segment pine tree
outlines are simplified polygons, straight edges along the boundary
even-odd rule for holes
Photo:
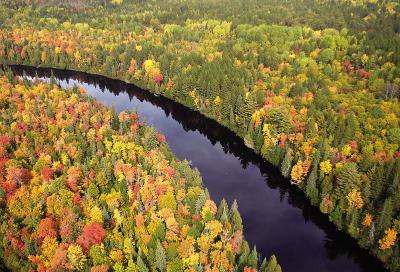
[[[262,272],[264,272],[266,270],[267,264],[266,258],[263,258],[263,260],[260,266],[260,267],[259,271]]]
[[[255,132],[255,136],[254,145],[255,151],[260,152],[261,149],[264,142],[264,137],[262,131],[262,125],[260,125]]]
[[[366,202],[367,206],[370,202],[370,197],[371,193],[370,192],[371,186],[369,181],[367,181],[363,183],[362,190],[362,197],[365,204]]]
[[[334,193],[336,198],[341,199],[345,198],[352,188],[356,188],[358,189],[360,187],[361,177],[360,173],[358,172],[357,165],[354,163],[345,163],[339,170],[337,176],[335,189]]]
[[[217,218],[221,219],[221,218],[223,214],[228,212],[229,208],[228,207],[228,202],[227,204],[225,198],[224,197],[221,201],[221,202],[218,207],[217,214]]]
[[[316,124],[314,119],[311,114],[308,114],[312,117],[308,118],[305,129],[305,138],[309,138],[316,134],[315,124],[316,126]]]
[[[234,127],[236,123],[235,122],[235,117],[232,107],[230,107],[229,114],[229,124],[232,129]]]
[[[391,183],[389,193],[390,191],[391,196],[397,196],[400,191],[400,160],[398,160],[392,172],[393,172],[393,179]],[[397,206],[396,203],[395,206]]]
[[[243,100],[241,95],[239,94],[237,97],[236,103],[235,104],[234,113],[238,115],[242,114],[241,113],[242,106],[243,104]]]
[[[155,264],[156,267],[160,272],[165,271],[166,265],[166,254],[164,249],[159,240],[158,239],[155,253],[156,257]]]
[[[318,191],[317,184],[318,172],[318,168],[314,167],[313,168],[307,180],[306,187],[306,194],[309,198],[312,205],[317,205],[318,203]]]
[[[195,210],[196,214],[199,214],[206,201],[207,197],[206,199],[206,195],[203,190],[199,196],[196,202]]]
[[[357,209],[353,208],[350,214],[350,221],[348,224],[348,231],[351,236],[357,238],[358,236],[358,215],[359,213]]]
[[[243,229],[242,219],[240,215],[238,210],[238,206],[236,200],[234,200],[233,205],[232,203],[230,214],[231,216],[231,220],[233,229],[234,232],[239,230],[240,231],[244,230]]]
[[[346,125],[343,132],[343,136],[341,139],[341,143],[343,144],[347,143],[351,140],[355,133],[355,132],[359,130],[359,124],[356,117],[354,113],[350,113],[346,121]]]
[[[288,178],[290,173],[292,161],[291,154],[292,153],[290,148],[289,147],[286,151],[286,152],[285,156],[281,165],[281,174],[286,178]]]
[[[140,258],[140,254],[137,258],[137,260],[138,272],[149,272],[149,270],[146,265],[143,261],[141,257]]]
[[[388,229],[391,225],[393,213],[392,201],[391,197],[390,197],[385,200],[382,211],[379,215],[378,220],[378,229],[382,231]]]
[[[254,112],[256,107],[256,103],[255,98],[253,94],[250,94],[246,100],[242,111],[243,122],[244,122],[242,126],[243,129],[246,129],[251,119],[251,117]]]
[[[248,258],[247,266],[248,265],[249,267],[256,268],[257,268],[258,261],[258,257],[256,247],[255,245]]]
[[[238,261],[238,268],[240,268],[236,271],[243,271],[244,266],[246,266],[250,252],[250,249],[248,244],[245,240],[242,244],[240,255]]]
[[[333,186],[333,177],[332,175],[328,175],[324,177],[323,178],[320,184],[320,197],[322,200],[323,196],[324,196],[328,194],[332,194]]]
[[[261,267],[260,271],[263,272],[282,272],[282,270],[276,259],[275,255],[272,255],[269,260],[268,263],[265,268],[263,267]]]
[[[339,205],[336,205],[335,209],[333,211],[329,216],[330,220],[339,228],[337,229],[342,229],[343,221],[343,216],[340,208]]]
[[[234,111],[235,115],[234,116],[235,120],[235,124],[237,125],[239,129],[242,129],[243,127],[243,116],[242,118],[243,101],[242,96],[239,94],[236,101]]]
[[[290,130],[291,126],[292,128],[291,121],[289,115],[286,111],[286,110],[281,108],[279,109],[275,109],[268,111],[267,116],[266,114],[266,119],[268,123],[273,125],[275,133],[279,134],[283,132],[286,133]]]
[[[371,199],[377,199],[380,194],[381,194],[383,190],[384,178],[385,174],[384,172],[384,168],[382,164],[377,164],[371,169],[367,172],[367,175],[369,179],[371,184],[373,184],[370,189],[370,195]]]
[[[254,149],[254,142],[252,136],[248,133],[247,133],[244,138],[244,144],[248,147],[252,149]]]

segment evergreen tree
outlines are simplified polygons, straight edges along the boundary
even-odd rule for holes
[[[244,267],[246,266],[248,262],[248,258],[250,253],[250,249],[248,244],[247,242],[243,242],[241,249],[240,255],[238,261],[238,270],[236,271],[243,271]]]
[[[258,257],[256,247],[255,245],[248,258],[247,266],[248,265],[249,267],[256,268],[257,268],[258,261]]]
[[[339,205],[336,205],[335,209],[333,211],[329,216],[330,220],[334,223],[335,223],[338,228],[341,229],[342,229],[343,225],[343,216],[340,208]]]
[[[267,158],[270,163],[276,167],[279,167],[279,164],[282,159],[282,150],[278,145],[274,145],[268,149],[266,153],[265,154],[263,149],[262,151],[264,152],[262,154]]]
[[[235,105],[234,112],[236,115],[240,115],[242,110],[243,100],[241,95],[239,94],[237,97]]]
[[[305,138],[309,138],[316,134],[316,123],[314,119],[310,113],[309,114],[311,117],[307,119],[307,121],[305,129]]]
[[[216,215],[217,218],[220,218],[223,212],[228,210],[228,205],[224,197],[221,201],[219,206],[218,207]]]
[[[356,164],[351,162],[352,163],[345,163],[339,170],[337,174],[335,190],[334,192],[336,197],[339,199],[344,199],[351,190],[353,188],[358,188],[360,187],[361,177],[360,173],[358,171],[357,166]]]
[[[155,264],[156,267],[160,272],[165,271],[166,265],[166,254],[164,249],[159,240],[158,239],[155,253],[156,257]]]
[[[199,214],[207,199],[206,196],[206,194],[202,191],[199,196],[196,202],[195,206],[195,210],[196,214]]]
[[[279,265],[275,256],[276,255],[272,255],[269,260],[267,265],[263,267],[262,265],[260,271],[263,272],[282,272],[281,266]]]
[[[256,152],[260,152],[261,149],[264,142],[264,137],[262,131],[262,127],[261,125],[256,129],[254,139],[254,148]]]
[[[251,116],[255,110],[256,106],[256,103],[254,95],[251,93],[245,101],[244,106],[242,111],[242,115],[243,121],[242,128],[245,129],[250,121],[251,117]]]
[[[138,272],[149,272],[149,270],[146,265],[142,259],[140,255],[137,258],[137,260]]]
[[[243,230],[242,218],[241,217],[238,210],[238,205],[236,201],[235,199],[231,207],[230,214],[232,225],[233,231]]]
[[[244,144],[248,147],[252,149],[254,149],[254,142],[252,137],[250,133],[247,133],[244,138]]]
[[[391,196],[397,196],[400,191],[400,160],[398,160],[392,172],[393,172],[393,179],[391,183],[389,193],[390,191]],[[398,204],[394,205],[397,206],[397,205]]]
[[[370,189],[370,196],[371,198],[376,200],[383,190],[384,178],[385,174],[384,172],[384,168],[382,164],[378,164],[368,171],[367,175],[371,184],[373,184]]]
[[[292,126],[289,114],[287,112],[284,108],[280,108],[280,109],[269,110],[266,116],[267,123],[271,124],[273,126],[274,130],[275,133],[279,134],[283,132],[286,133],[289,131]]]
[[[288,178],[290,174],[291,167],[292,162],[291,153],[292,153],[290,148],[288,148],[284,157],[283,161],[281,165],[281,174],[286,178]]]
[[[341,139],[341,143],[343,144],[348,143],[359,129],[359,123],[354,113],[350,113],[346,121],[346,125],[343,132],[343,136]]]
[[[230,128],[233,128],[234,127],[236,123],[235,122],[235,117],[232,107],[230,107],[229,112],[229,122]]]
[[[371,185],[370,187],[370,183],[371,182],[367,181],[363,183],[362,189],[361,193],[362,191],[362,196],[364,203],[366,203],[368,206],[370,203],[370,195],[371,195],[370,191]]]
[[[377,223],[378,223],[378,226],[377,226],[380,231],[383,231],[389,228],[391,225],[393,213],[392,201],[391,197],[390,197],[385,200],[382,211],[381,212],[379,215]]]
[[[307,180],[306,187],[306,194],[309,198],[312,205],[317,205],[318,203],[318,191],[317,184],[318,172],[318,168],[314,167],[313,168]]]
[[[351,212],[350,213],[350,220],[348,224],[348,231],[351,236],[357,238],[358,236],[358,217],[359,213],[357,209],[353,208]]]

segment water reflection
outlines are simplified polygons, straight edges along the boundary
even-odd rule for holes
[[[311,206],[301,191],[282,177],[277,169],[266,162],[258,155],[244,145],[242,140],[234,134],[214,121],[207,118],[168,99],[155,96],[133,85],[99,76],[67,71],[53,70],[54,76],[59,84],[65,87],[80,84],[93,96],[107,105],[114,105],[118,111],[137,108],[139,115],[165,135],[172,150],[178,158],[190,160],[194,166],[198,168],[202,175],[204,184],[210,192],[212,198],[218,203],[224,197],[230,204],[236,198],[243,219],[245,236],[251,245],[257,245],[257,249],[263,256],[276,255],[284,271],[385,271],[380,263],[357,245],[353,239],[337,230],[317,208]],[[17,75],[37,76],[48,80],[52,73],[50,69],[37,69],[26,67],[12,67]]]

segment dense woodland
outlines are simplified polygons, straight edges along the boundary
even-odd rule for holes
[[[137,112],[117,113],[86,96],[84,90],[78,87],[63,90],[52,84],[18,80],[3,73],[0,77],[0,206],[0,254],[7,267],[15,271],[90,271],[94,272],[119,271],[143,272],[156,271],[253,271],[277,272],[282,271],[273,255],[269,261],[259,262],[256,249],[250,250],[248,244],[243,240],[242,221],[235,201],[230,209],[224,199],[218,208],[203,188],[201,178],[197,170],[192,170],[187,162],[178,162],[170,152],[163,136],[147,125],[139,122]]]
[[[338,227],[357,239],[361,246],[369,249],[394,271],[400,269],[400,251],[397,236],[400,229],[400,106],[400,5],[398,1],[367,0],[341,1],[319,0],[297,0],[199,1],[193,0],[141,1],[137,0],[87,1],[71,0],[59,5],[54,1],[3,1],[0,6],[0,63],[52,67],[84,71],[121,79],[177,101],[216,120],[242,137],[246,144],[282,170],[282,174],[303,190],[313,204],[320,207]]]

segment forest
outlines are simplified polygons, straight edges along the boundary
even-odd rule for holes
[[[224,200],[217,206],[210,198],[208,191],[202,187],[202,181],[198,172],[190,168],[189,163],[176,160],[166,144],[164,136],[145,124],[139,122],[137,112],[116,113],[114,109],[106,108],[85,94],[85,90],[77,87],[64,90],[55,85],[37,81],[21,80],[3,72],[0,76],[1,133],[0,140],[0,193],[1,197],[0,254],[7,267],[15,271],[88,271],[96,272],[115,271],[225,271],[254,271],[277,272],[282,271],[274,256],[259,264],[256,249],[251,250],[243,238],[242,221],[235,201],[230,208]]]
[[[400,4],[396,1],[370,0],[288,0],[283,4],[281,0],[215,1],[180,0],[150,1],[133,0],[89,1],[72,0],[61,3],[49,0],[1,0],[0,5],[0,63],[69,69],[116,78],[135,84],[157,95],[168,97],[217,121],[239,135],[247,145],[281,170],[282,175],[288,178],[306,194],[312,204],[319,207],[337,227],[356,239],[361,247],[367,248],[393,271],[400,270],[400,252],[398,236],[400,229],[400,106]],[[92,153],[84,151],[78,155],[85,163]]]

